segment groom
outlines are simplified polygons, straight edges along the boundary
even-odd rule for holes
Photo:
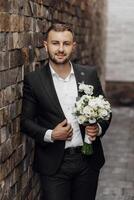
[[[35,171],[39,173],[41,182],[42,192],[41,200],[95,200],[95,198],[97,187],[99,172],[104,163],[104,157],[100,139],[105,133],[111,121],[105,121],[103,120],[91,126],[84,127],[84,126],[78,124],[76,117],[72,114],[75,102],[78,95],[78,83],[84,82],[86,84],[92,85],[94,88],[94,96],[98,96],[99,94],[103,94],[101,86],[96,71],[94,67],[77,65],[71,62],[71,56],[76,46],[75,37],[71,28],[65,24],[54,24],[48,29],[46,40],[44,43],[45,48],[48,54],[49,60],[47,64],[42,68],[25,76],[24,80],[23,99],[21,122],[21,131],[34,139],[35,143],[35,153],[33,166]],[[83,144],[83,139],[85,134],[87,134],[92,143],[94,153],[90,156],[85,156],[81,154],[81,148]]]

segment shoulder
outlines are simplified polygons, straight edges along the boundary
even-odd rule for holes
[[[82,71],[88,74],[93,74],[97,75],[97,70],[95,66],[91,65],[87,65],[75,64],[74,63],[72,64],[76,67],[74,68],[78,68],[76,69],[80,71],[82,72]]]
[[[36,69],[35,71],[29,72],[24,75],[24,78],[29,78],[27,79],[31,78],[30,79],[34,77],[38,76],[38,73],[39,75],[42,70],[42,68],[38,68],[40,69]]]
[[[25,81],[28,82],[26,81],[30,82],[34,82],[39,80],[41,78],[39,78],[41,73],[42,73],[44,67],[41,67],[41,68],[34,70],[36,71],[28,72],[28,73],[24,75],[24,83]]]

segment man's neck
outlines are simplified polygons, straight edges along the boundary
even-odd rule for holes
[[[56,73],[62,78],[64,79],[70,74],[71,70],[71,66],[69,62],[64,64],[56,64],[51,61],[49,61],[51,66]]]

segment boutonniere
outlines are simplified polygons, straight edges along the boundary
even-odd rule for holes
[[[89,96],[93,95],[93,91],[94,87],[91,85],[84,84],[83,82],[81,83],[79,83],[79,89],[78,87],[80,93],[81,92],[86,94],[87,95],[91,95]]]
[[[86,126],[90,124],[92,124],[97,123],[99,119],[107,120],[110,118],[111,108],[110,103],[103,97],[105,96],[100,95],[96,97],[97,96],[93,96],[93,92],[94,88],[92,85],[88,85],[83,83],[80,83],[78,88],[80,93],[82,93],[82,95],[81,96],[77,98],[75,105],[74,111],[74,115],[75,115],[78,121],[78,123],[83,125]],[[85,134],[84,144],[82,148],[82,153],[86,155],[91,155],[93,152],[92,148],[92,144],[90,140],[89,139],[87,134]]]

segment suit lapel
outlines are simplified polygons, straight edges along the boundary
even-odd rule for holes
[[[43,68],[40,74],[40,79],[42,83],[42,85],[44,88],[44,90],[43,90],[46,96],[47,94],[48,96],[50,101],[53,107],[56,109],[59,116],[64,119],[65,117],[65,116],[62,109],[57,95],[56,92],[53,81],[50,69],[49,64],[46,64]]]
[[[48,62],[42,69],[40,72],[40,79],[42,83],[44,94],[44,95],[48,95],[49,98],[52,105],[57,111],[58,115],[63,119],[65,118],[65,116],[61,106],[57,95],[56,92],[53,81],[50,69]],[[73,64],[73,67],[76,80],[77,86],[77,91],[78,89],[79,83],[86,82],[87,82],[87,77],[85,71],[84,72],[83,68],[79,67],[79,65],[75,64]],[[78,92],[79,94],[79,91]]]
[[[84,82],[82,83],[87,82],[87,77],[85,71],[80,67],[78,66],[80,65],[74,64],[73,63],[73,67],[76,80],[78,93],[79,95],[79,89],[78,91],[79,83],[81,83]]]

